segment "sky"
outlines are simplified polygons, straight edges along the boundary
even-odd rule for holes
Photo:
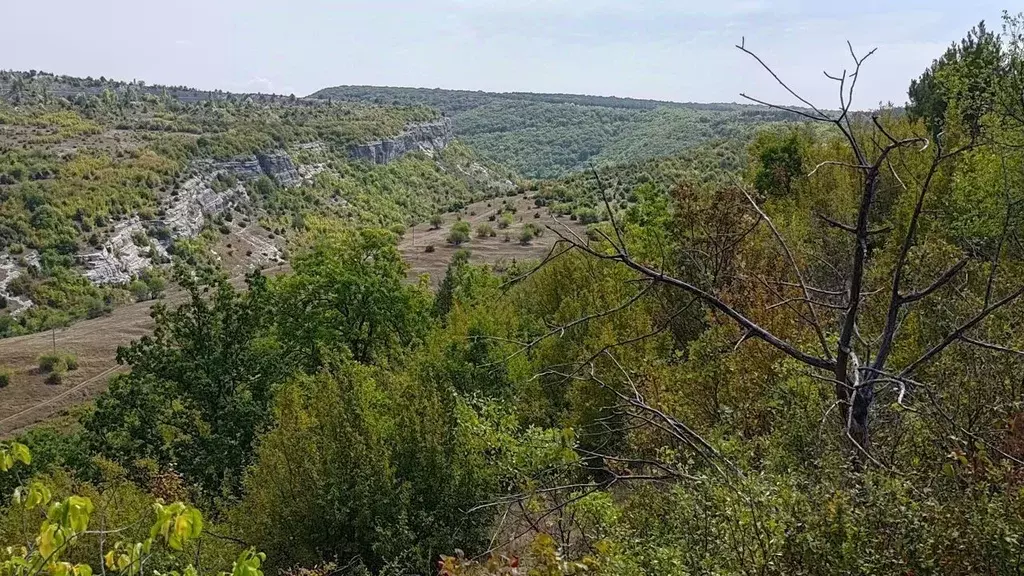
[[[431,87],[493,91],[562,92],[694,102],[741,102],[740,92],[787,105],[793,102],[753,60],[734,47],[742,39],[803,96],[819,106],[838,106],[837,85],[822,74],[853,70],[847,39],[858,53],[879,49],[866,63],[858,83],[855,109],[905,101],[908,82],[981,19],[997,30],[1003,5],[986,0],[864,0],[838,2],[833,0],[624,0],[241,0],[0,0],[6,25],[0,39],[0,69],[30,70],[234,91],[306,95],[324,87],[346,84]]]

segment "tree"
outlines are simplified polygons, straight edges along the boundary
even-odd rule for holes
[[[600,247],[582,241],[578,236],[556,229],[564,245],[598,259],[619,263],[646,280],[683,292],[743,331],[737,345],[757,339],[832,383],[842,436],[849,439],[853,456],[862,465],[871,461],[871,417],[878,388],[894,384],[901,392],[898,399],[902,406],[907,390],[921,386],[913,376],[954,344],[978,345],[970,333],[995,313],[1014,304],[1024,293],[1024,283],[998,277],[1001,248],[984,255],[964,250],[944,263],[925,263],[912,257],[916,246],[929,239],[922,230],[926,206],[956,159],[980,147],[974,118],[965,118],[963,131],[950,130],[941,139],[900,132],[912,130],[877,114],[869,121],[854,122],[849,114],[857,79],[868,56],[858,57],[852,52],[855,72],[832,77],[839,85],[841,97],[839,113],[827,113],[790,91],[809,111],[774,105],[743,95],[754,102],[797,114],[835,129],[846,149],[842,157],[821,162],[807,177],[827,168],[853,172],[850,222],[818,211],[817,220],[829,231],[843,236],[850,259],[834,269],[844,271],[827,286],[809,284],[805,270],[773,219],[748,193],[743,192],[756,219],[746,233],[733,230],[732,246],[759,225],[767,227],[782,256],[772,275],[757,277],[777,299],[768,309],[790,309],[796,322],[807,328],[808,334],[781,336],[765,322],[719,295],[698,280],[668,274],[656,264],[640,261],[631,253],[622,224],[613,216],[602,181],[596,182],[608,208],[610,229]],[[901,325],[925,300],[948,289],[956,278],[962,283],[968,269],[987,276],[983,298],[970,310],[964,310],[924,346],[911,341],[904,345],[899,341]],[[906,215],[895,228],[877,225],[880,189],[901,185]],[[867,294],[885,293],[886,307],[880,318],[869,319],[864,303]],[[892,232],[890,259],[873,259],[873,237]],[[635,410],[656,410],[638,397],[621,396]],[[769,67],[742,44],[738,47],[774,75]],[[682,431],[679,438],[706,443]],[[1002,236],[1007,236],[1010,218],[1003,221]],[[806,341],[818,349],[809,353],[802,344]],[[781,266],[789,271],[785,277],[776,276]],[[1012,351],[995,343],[990,349]],[[820,254],[818,258],[835,259],[833,254]],[[877,331],[873,336],[866,333],[870,326]],[[897,360],[892,351],[901,349]]]
[[[912,118],[925,120],[935,136],[941,132],[946,123],[950,105],[956,101],[955,115],[976,134],[980,129],[980,121],[983,115],[992,109],[996,98],[998,79],[1002,73],[1003,61],[1002,43],[999,35],[988,30],[983,20],[968,32],[967,36],[958,44],[954,44],[917,79],[912,81],[908,92],[910,100],[907,110]]]
[[[74,494],[62,499],[56,498],[50,486],[37,479],[15,489],[9,510],[20,512],[25,519],[25,540],[8,542],[6,558],[0,559],[0,573],[24,576],[40,576],[44,574],[63,576],[90,576],[96,573],[111,573],[126,576],[139,576],[150,571],[159,574],[152,566],[182,567],[185,575],[199,576],[198,567],[191,561],[199,557],[187,554],[201,538],[204,526],[202,514],[197,509],[182,502],[166,504],[158,500],[151,505],[151,513],[124,527],[94,526],[94,517],[99,511],[90,497]],[[0,444],[0,474],[5,474],[21,465],[28,466],[33,457],[25,445],[13,442]],[[266,557],[249,548],[236,559],[231,572],[221,572],[219,576],[263,576],[259,566]],[[130,530],[143,522],[152,523],[147,536],[138,542],[130,540]],[[29,518],[43,518],[34,538],[29,532]],[[97,556],[82,562],[81,550],[97,550]]]
[[[430,300],[422,286],[406,284],[406,265],[397,249],[395,236],[385,230],[365,229],[357,231],[314,228],[309,237],[314,239],[311,247],[296,256],[293,261],[294,274],[282,278],[273,285],[278,304],[276,318],[281,341],[287,356],[309,372],[316,372],[331,357],[350,357],[358,362],[369,363],[387,358],[396,350],[417,340],[425,329]]]
[[[467,222],[459,221],[453,225],[447,237],[447,242],[457,246],[469,241],[471,228]]]
[[[290,371],[289,360],[267,332],[274,318],[267,279],[255,273],[248,278],[248,292],[238,292],[222,279],[205,286],[182,273],[177,280],[188,290],[189,300],[174,311],[159,303],[152,312],[157,325],[153,334],[118,350],[118,362],[130,366],[130,373],[113,379],[109,389],[96,400],[96,410],[84,420],[95,450],[133,470],[140,459],[151,459],[163,467],[173,467],[202,489],[204,496],[211,498],[225,494],[238,494],[243,469],[249,464],[255,441],[270,421],[269,408],[274,389]]]
[[[797,135],[794,133],[781,140],[766,133],[760,140],[769,140],[765,142],[760,141],[754,145],[759,147],[757,171],[754,177],[754,186],[761,194],[778,196],[791,194],[793,181],[804,174]]]
[[[443,217],[439,214],[435,214],[430,217],[429,223],[432,229],[439,229],[442,225],[444,221]]]

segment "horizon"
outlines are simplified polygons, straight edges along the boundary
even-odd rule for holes
[[[999,30],[1000,4],[986,0],[966,6],[952,0],[912,0],[895,7],[879,0],[868,0],[856,14],[802,0],[724,0],[710,7],[687,1],[667,4],[651,0],[630,3],[596,0],[582,4],[567,1],[450,0],[400,1],[386,11],[350,1],[298,0],[285,6],[264,0],[224,0],[213,5],[186,0],[171,10],[114,0],[88,6],[64,0],[10,6],[11,21],[42,21],[47,27],[16,26],[0,39],[4,68],[53,70],[70,76],[133,79],[228,92],[307,95],[332,86],[416,87],[498,93],[578,94],[682,103],[747,103],[740,92],[788,106],[794,103],[751,58],[733,47],[743,39],[800,93],[820,107],[831,107],[836,99],[834,85],[821,72],[839,73],[850,65],[846,39],[862,54],[875,47],[879,52],[866,63],[854,108],[867,110],[883,103],[904,104],[908,83],[980,20]]]

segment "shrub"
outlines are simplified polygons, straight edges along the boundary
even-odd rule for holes
[[[529,227],[524,227],[521,231],[519,235],[519,241],[521,245],[528,245],[533,240],[535,236],[533,230]]]
[[[600,220],[600,216],[596,210],[589,208],[584,208],[576,212],[573,216],[582,224],[592,224],[597,222]]]
[[[53,385],[55,386],[63,384],[63,372],[52,372],[45,378],[44,382],[49,385]]]
[[[480,224],[476,229],[476,236],[479,238],[493,237],[496,236],[496,232],[490,225],[486,224]]]
[[[79,367],[77,358],[74,354],[55,353],[39,355],[38,364],[40,371],[47,373],[63,373],[70,370],[75,370]]]
[[[510,214],[506,214],[502,216],[498,222],[498,229],[506,229],[510,227],[514,222],[513,218]]]
[[[442,226],[443,222],[443,218],[440,214],[436,214],[431,216],[429,222],[432,229],[438,229]]]
[[[432,245],[427,245],[425,248],[425,252],[428,253],[432,253],[436,250],[435,246],[431,244]]]
[[[388,229],[399,238],[403,238],[406,232],[406,227],[401,224],[394,224]]]
[[[11,369],[7,368],[0,368],[0,389],[7,387],[12,382],[14,373]]]
[[[453,225],[447,238],[447,240],[450,244],[459,245],[468,241],[470,237],[470,225],[466,222],[461,221]]]

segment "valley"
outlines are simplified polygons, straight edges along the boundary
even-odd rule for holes
[[[13,369],[12,384],[0,389],[0,438],[9,437],[35,424],[56,418],[93,398],[104,390],[110,377],[124,370],[115,360],[117,349],[152,332],[154,325],[150,312],[155,302],[172,307],[182,302],[185,295],[172,288],[157,301],[138,302],[117,307],[107,315],[74,323],[68,327],[34,334],[4,339],[0,348],[0,365]],[[530,197],[520,195],[493,201],[481,201],[469,205],[461,212],[445,214],[441,226],[435,230],[430,223],[422,223],[408,229],[398,245],[408,266],[408,282],[415,283],[423,275],[429,275],[431,285],[437,288],[454,253],[460,250],[469,250],[473,264],[490,266],[500,271],[516,262],[525,263],[540,261],[549,253],[557,238],[550,230],[524,246],[518,239],[525,223],[568,228],[578,234],[585,234],[584,228],[563,218],[558,225],[546,208],[537,208]],[[497,207],[506,201],[517,210],[518,218],[497,237],[474,238],[460,246],[451,245],[445,240],[450,228],[458,220],[469,222],[475,228],[500,212]],[[45,383],[46,374],[39,372],[37,359],[55,349],[76,355],[80,366],[59,385]],[[247,260],[228,268],[236,272],[229,281],[237,287],[244,287],[244,272],[251,266]],[[262,272],[271,277],[289,270],[289,266],[267,264]],[[511,241],[504,241],[504,233],[510,234]],[[426,253],[426,246],[434,246],[434,251]]]
[[[117,40],[140,30],[154,39],[117,54],[117,69],[174,70],[240,87],[236,92],[0,69],[0,576],[578,576],[1019,574],[1024,556],[1024,78],[1024,14],[1003,13],[1001,32],[979,23],[907,83],[888,74],[908,55],[846,43],[824,77],[798,62],[772,67],[808,31],[806,16],[765,6],[700,8],[702,17],[651,3],[623,7],[461,4],[436,20],[433,6],[354,6],[322,36],[294,26],[317,9],[273,14],[273,35],[249,42],[244,70],[230,59],[265,10],[253,3],[242,20],[211,5],[194,26],[220,25],[200,46],[173,40],[133,11]],[[677,47],[683,71],[715,50],[714,9],[725,31],[752,30],[733,47],[754,105],[672,102],[586,95],[334,85],[301,97],[250,92],[282,84],[250,73],[282,66],[306,88],[375,79],[431,83],[434,71],[458,65],[453,86],[489,81],[491,86],[631,86],[629,78],[578,79],[557,64],[578,57],[577,70],[630,68],[644,84],[634,94],[718,93],[736,77],[653,78],[660,50]],[[940,47],[948,30],[927,19],[901,42]],[[59,9],[46,17],[49,43],[62,46]],[[971,6],[932,6],[950,27]],[[662,40],[654,24],[691,29],[682,41]],[[821,4],[814,14],[852,23],[852,15]],[[440,47],[460,47],[458,59],[426,61]],[[905,104],[875,104],[882,93],[908,95]],[[483,42],[489,14],[503,33]],[[542,64],[528,57],[551,40]],[[830,89],[804,92],[812,76]],[[764,38],[764,22],[787,32]],[[417,32],[396,38],[399,20]],[[177,57],[201,52],[203,66]],[[643,22],[642,40],[626,29]]]

